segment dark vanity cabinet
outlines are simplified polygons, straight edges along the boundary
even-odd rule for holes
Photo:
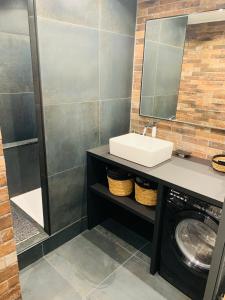
[[[110,193],[107,180],[106,166],[115,166],[125,170],[131,173],[135,176],[140,176],[150,180],[155,183],[156,181],[142,172],[141,172],[129,165],[129,162],[125,163],[118,162],[111,157],[108,153],[108,148],[104,146],[93,150],[88,151],[87,160],[87,183],[88,187],[87,192],[88,222],[88,228],[91,229],[99,224],[108,218],[115,218],[120,222],[131,225],[138,223],[138,220],[143,221],[141,228],[142,232],[141,232],[148,240],[152,242],[152,250],[150,255],[151,257],[151,273],[155,273],[157,269],[157,251],[159,242],[160,220],[160,216],[162,212],[162,204],[168,189],[159,184],[157,193],[158,203],[156,207],[145,206],[135,201],[134,196],[124,197],[115,196]],[[109,155],[109,157],[107,157],[103,154]]]
[[[169,160],[152,168],[148,168],[112,155],[110,155],[108,145],[87,151],[87,197],[88,219],[88,228],[91,229],[101,223],[108,218],[113,218],[126,225],[141,230],[137,233],[144,235],[151,243],[151,262],[150,271],[153,275],[156,271],[168,281],[193,299],[203,299],[206,284],[211,262],[213,258],[219,224],[221,218],[225,189],[224,181],[225,176],[213,170],[209,162],[194,158],[185,159],[174,156]],[[142,205],[135,201],[134,195],[127,197],[118,197],[111,194],[108,187],[106,167],[117,167],[132,174],[143,178],[157,185],[157,206],[151,207]],[[194,289],[190,282],[199,282],[200,289]],[[187,242],[185,237],[193,234],[194,238]],[[178,280],[180,271],[184,272],[181,281]],[[204,241],[209,236],[211,245]],[[204,250],[204,256],[199,250],[200,248]],[[187,246],[193,242],[191,247]],[[136,225],[142,223],[142,226]]]

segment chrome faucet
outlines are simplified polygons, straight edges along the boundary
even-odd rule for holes
[[[143,135],[145,136],[147,132],[147,131],[150,127],[152,130],[152,137],[156,137],[157,129],[157,122],[155,121],[149,121],[148,125],[145,126],[143,131]]]

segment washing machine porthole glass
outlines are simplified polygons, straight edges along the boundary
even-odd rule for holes
[[[209,270],[211,263],[212,255],[215,245],[217,233],[206,224],[198,220],[189,218],[190,219],[185,219],[180,222],[177,226],[175,232],[175,236],[176,242],[180,250],[185,257],[188,265],[192,266],[196,266],[202,269]]]

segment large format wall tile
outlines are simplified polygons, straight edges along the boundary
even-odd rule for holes
[[[85,206],[84,197],[84,169],[83,165],[78,167],[52,176],[48,178],[49,186],[49,193],[50,209],[51,229],[53,233],[60,229],[80,219],[85,211],[84,204]]]
[[[34,93],[27,93],[25,94],[0,94],[0,126],[2,130],[3,142],[7,143],[29,139],[37,137],[36,118],[35,112]]]
[[[182,50],[184,45],[186,34],[186,28],[188,20],[188,16],[184,16],[180,17],[176,17],[167,19],[168,18],[162,19],[161,23],[160,42],[166,44],[171,45],[182,48]]]
[[[5,93],[28,92],[33,91],[32,71],[31,62],[30,44],[29,37],[21,35],[15,35],[0,33],[0,64],[1,68],[0,77],[0,93]]]
[[[27,8],[27,0],[1,0],[0,3],[0,32],[5,32],[19,34],[24,34],[29,35],[28,17]]]
[[[37,0],[36,3],[38,16],[41,16],[46,18],[55,19],[66,22],[71,23],[87,26],[89,26],[97,28],[99,20],[98,21],[99,11],[99,0],[59,0]]]
[[[40,177],[39,160],[39,156],[38,143],[6,149],[4,151],[5,156],[8,184],[10,197],[25,193],[32,190],[40,187]]]
[[[148,41],[145,42],[145,46],[144,59],[145,61],[143,69],[142,88],[142,96],[154,96],[155,94],[156,84],[157,64],[157,60],[159,44],[151,41],[146,40]]]
[[[100,103],[101,107],[100,112],[100,136],[101,144],[106,144],[109,142],[109,138],[116,136],[118,136],[129,132],[130,112],[130,99],[126,99],[122,100],[117,100],[103,101]]]
[[[145,34],[145,42],[148,41],[153,41],[158,42],[160,37],[160,32],[161,24],[162,20],[161,19],[157,19],[155,20],[149,20],[147,21],[145,27],[146,25]]]
[[[141,99],[140,114],[143,116],[147,116],[154,115],[155,111],[154,113],[154,100],[155,100],[154,96],[142,96]]]
[[[84,27],[80,27],[60,22],[50,21],[42,18],[38,18],[39,47],[40,51],[41,77],[43,93],[43,99],[44,105],[58,103],[71,102],[83,99],[97,99],[99,92],[98,63],[98,31]]]
[[[76,103],[44,107],[44,113],[46,137],[47,158],[48,172],[51,175],[84,163],[85,151],[90,148],[97,146],[99,142],[99,115],[98,108],[99,106],[98,102],[85,102],[81,103]]]
[[[178,95],[168,95],[164,96],[157,96],[155,97],[154,106],[154,116],[168,119],[169,118],[175,118],[176,114],[176,110],[177,106]]]
[[[177,93],[179,89],[180,80],[182,64],[183,56],[183,49],[169,46],[161,44],[158,49],[157,71],[156,82],[155,95],[164,96],[169,95],[173,95]]]
[[[134,34],[136,9],[136,0],[80,0],[72,1],[54,0],[36,0],[38,20],[38,35],[42,89],[44,108],[45,131],[49,185],[52,232],[56,231],[86,215],[83,185],[85,180],[80,169],[85,164],[86,150],[98,146],[101,131],[101,143],[108,143],[109,137],[129,132],[131,86],[132,81],[134,37],[129,36]],[[99,27],[100,19],[102,20],[101,27]]]
[[[113,31],[113,32],[130,35],[134,36],[136,20],[136,11],[137,1],[135,0],[101,0],[101,30]]]
[[[100,35],[100,95],[101,99],[118,98],[126,98],[131,97],[132,80],[133,58],[134,39],[132,37],[124,36],[112,33],[105,32],[101,32]]]

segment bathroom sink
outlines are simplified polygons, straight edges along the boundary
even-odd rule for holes
[[[128,134],[109,139],[110,154],[114,155],[133,162],[137,163],[146,167],[153,167],[171,158],[173,149],[173,143],[163,140],[133,133]]]

